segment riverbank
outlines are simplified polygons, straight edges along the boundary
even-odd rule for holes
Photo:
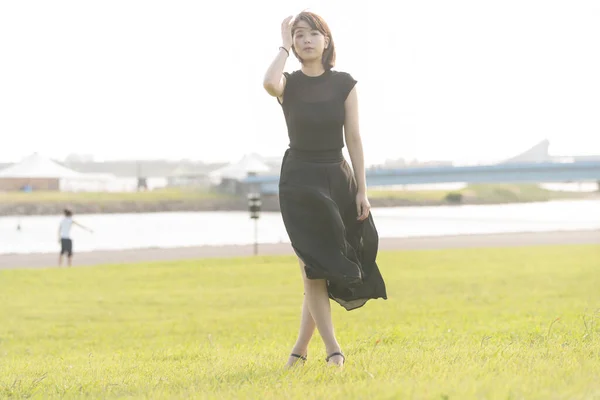
[[[430,236],[414,237],[380,238],[379,251],[414,250],[432,250],[462,248],[488,248],[530,246],[546,246],[588,244],[600,244],[600,231],[596,230],[580,231],[529,232],[465,235]],[[90,266],[104,264],[120,264],[140,262],[163,261],[173,261],[208,258],[224,258],[252,256],[254,249],[253,245],[225,245],[221,246],[197,246],[166,248],[153,248],[118,250],[102,250],[77,253],[74,259],[74,266]],[[57,253],[32,253],[28,254],[0,254],[0,269],[31,268],[42,268],[56,265],[57,259]],[[260,256],[287,255],[294,255],[293,249],[289,243],[266,243],[258,245],[258,252]]]
[[[70,193],[66,192],[0,193],[0,216],[29,215],[59,215],[65,207],[71,207],[77,214],[128,213],[222,211],[246,211],[248,206],[247,201],[244,197],[227,195],[208,191],[162,189],[146,192],[122,193]],[[483,185],[469,185],[462,189],[453,191],[441,190],[370,190],[369,197],[372,207],[432,206],[458,204],[497,204],[537,202],[566,199],[582,199],[599,198],[599,193],[571,192],[562,192],[546,190],[535,185],[487,184]],[[262,211],[280,211],[277,196],[267,196],[262,199]]]

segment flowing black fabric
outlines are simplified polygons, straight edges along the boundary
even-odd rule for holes
[[[370,299],[387,298],[385,284],[376,263],[378,247],[378,235],[371,213],[365,221],[357,221],[356,197],[357,189],[351,168],[340,154],[336,159],[327,161],[314,161],[311,156],[299,154],[293,150],[288,150],[283,159],[279,189],[279,199],[283,220],[292,245],[297,255],[304,262],[307,279],[327,279],[329,297],[348,310],[352,310],[362,306]]]

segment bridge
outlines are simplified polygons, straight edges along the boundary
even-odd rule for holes
[[[583,161],[568,163],[547,162],[535,163],[513,163],[476,166],[399,168],[395,169],[370,169],[366,171],[367,186],[380,186],[416,184],[451,183],[459,182],[470,183],[556,183],[578,181],[596,181],[600,183],[600,161]],[[276,193],[279,180],[279,175],[264,176],[259,175],[246,177],[243,181],[247,187],[265,194]]]

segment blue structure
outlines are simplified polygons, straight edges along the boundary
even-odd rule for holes
[[[474,183],[541,183],[583,181],[600,181],[600,161],[589,161],[587,162],[559,163],[553,162],[531,163],[513,163],[493,165],[453,167],[430,167],[387,169],[368,169],[366,174],[368,186],[378,186],[414,184],[451,183],[457,182]],[[277,193],[279,176],[255,176],[247,177],[243,182],[254,190],[265,194]]]

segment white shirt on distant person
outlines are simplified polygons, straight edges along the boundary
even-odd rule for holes
[[[70,239],[70,234],[73,222],[73,221],[72,217],[64,217],[61,222],[60,225],[60,235],[61,239]]]

